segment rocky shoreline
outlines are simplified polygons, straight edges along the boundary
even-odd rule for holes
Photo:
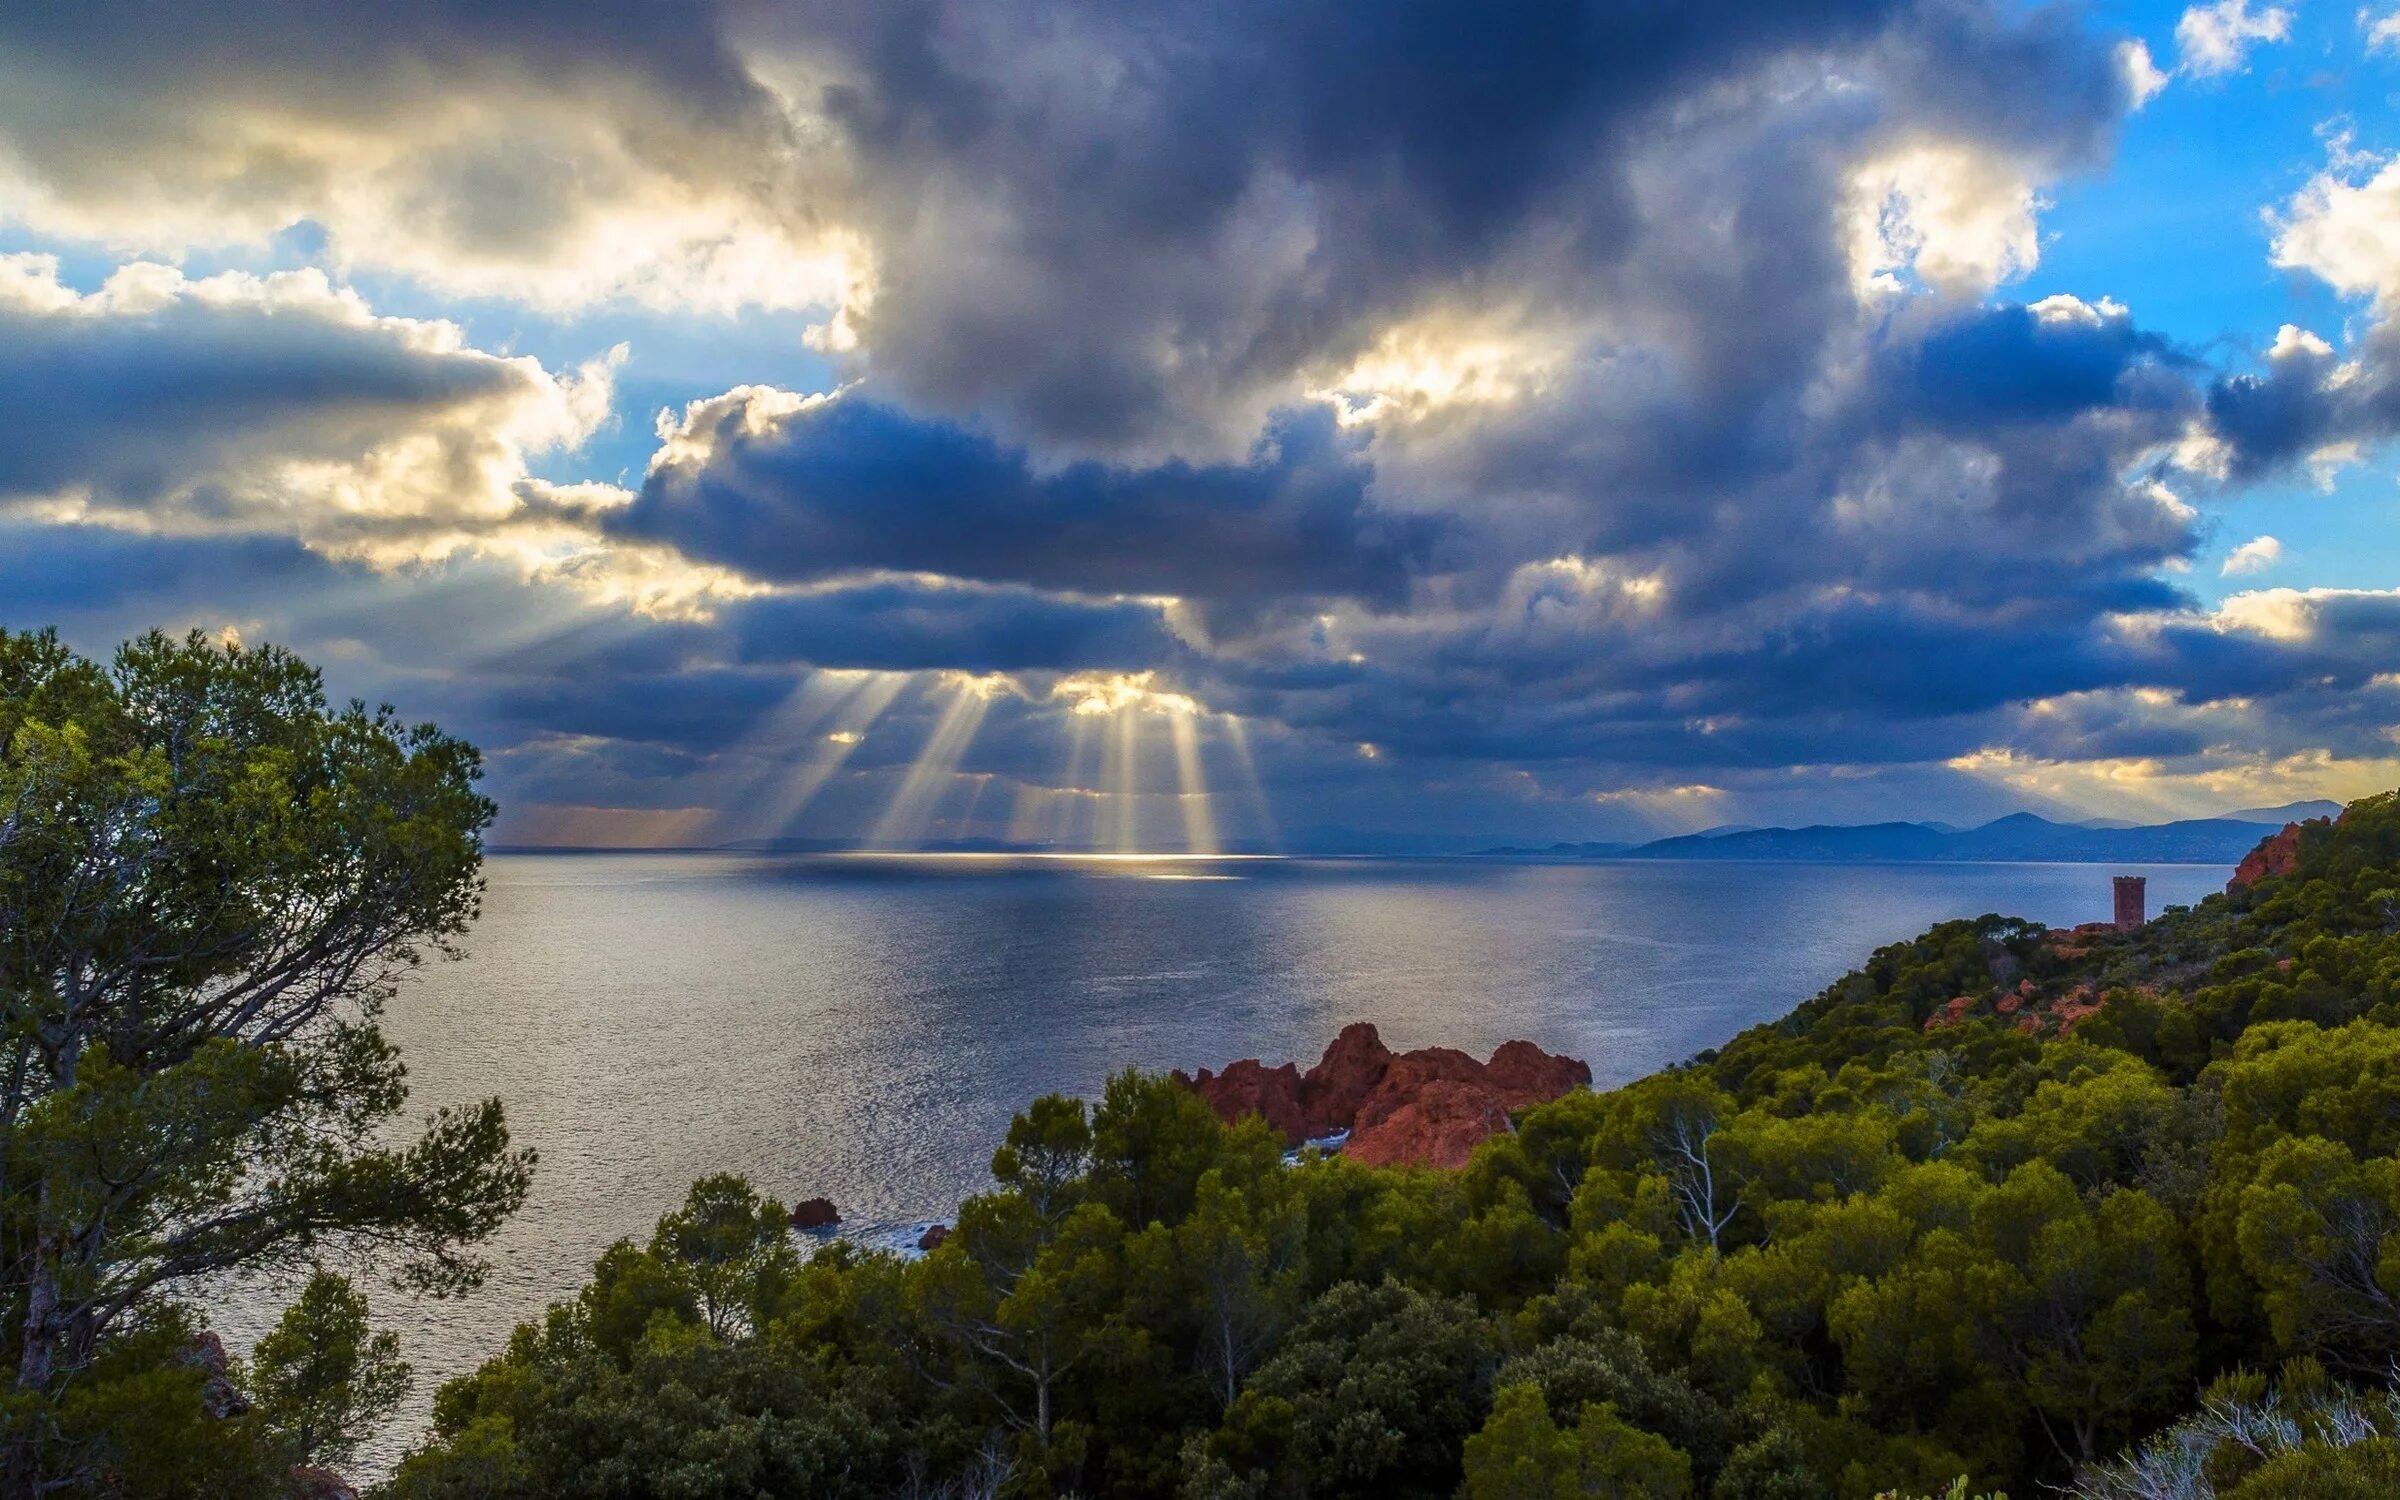
[[[1270,1068],[1254,1057],[1229,1063],[1222,1071],[1173,1072],[1174,1081],[1197,1092],[1228,1125],[1255,1113],[1280,1132],[1294,1152],[1311,1147],[1373,1166],[1464,1167],[1479,1143],[1511,1128],[1511,1116],[1591,1083],[1589,1064],[1518,1039],[1506,1043],[1484,1062],[1454,1048],[1432,1047],[1394,1053],[1371,1022],[1346,1026],[1305,1074],[1292,1062]],[[950,1231],[946,1219],[847,1222],[830,1200],[809,1197],[790,1209],[792,1229],[819,1243],[842,1241],[911,1259],[937,1248]]]
[[[1385,1045],[1373,1023],[1346,1026],[1306,1074],[1291,1062],[1270,1068],[1254,1057],[1230,1063],[1221,1072],[1173,1073],[1174,1079],[1198,1092],[1228,1124],[1254,1113],[1281,1132],[1290,1146],[1338,1140],[1341,1154],[1367,1165],[1407,1165],[1451,1169],[1463,1167],[1479,1143],[1510,1128],[1510,1116],[1591,1083],[1591,1069],[1583,1060],[1549,1053],[1527,1041],[1507,1041],[1485,1062],[1450,1047],[1429,1047],[1396,1054]]]

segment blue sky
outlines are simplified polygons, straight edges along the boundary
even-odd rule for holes
[[[2136,308],[2143,322],[2194,348],[2221,350],[2228,363],[2256,357],[2285,321],[2334,335],[2361,315],[2359,307],[2313,276],[2275,268],[2269,217],[2328,166],[2330,143],[2347,132],[2358,150],[2382,153],[2400,146],[2400,50],[2365,51],[2365,26],[2381,13],[2371,7],[2288,5],[2289,41],[2258,45],[2243,69],[2217,78],[2178,80],[2126,123],[2118,150],[2103,169],[2053,188],[2041,264],[2021,285],[2028,299],[2059,292],[2113,296]],[[2400,576],[2400,499],[2387,453],[2338,474],[2329,496],[2314,482],[2263,485],[2212,508],[2216,557],[2259,534],[2276,535],[2286,562],[2264,577],[2328,587],[2387,588]],[[2180,5],[2098,7],[2094,17],[2146,42],[2156,58],[2172,62]],[[2242,584],[2201,568],[2193,581],[2211,600]]]
[[[389,699],[484,746],[506,841],[617,844],[989,838],[1107,847],[1438,847],[1675,832],[1712,823],[2191,815],[2400,783],[2400,23],[2380,4],[2028,7],[2009,0],[1474,4],[1105,7],[1015,0],[569,6],[412,0],[336,23],[292,0],[235,0],[179,13],[105,3],[0,17],[0,622],[57,628],[91,652],[151,626],[287,644],[322,664],[334,691]]]

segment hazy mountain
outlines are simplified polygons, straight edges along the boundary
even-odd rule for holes
[[[2224,819],[2243,822],[2271,824],[2279,827],[2286,823],[2339,816],[2343,809],[2342,803],[2323,799],[2290,803],[2279,807],[2240,810],[2223,814]]]
[[[1932,823],[1910,822],[1707,831],[1634,846],[1560,843],[1539,849],[1508,847],[1483,851],[1495,855],[1647,859],[1710,859],[1857,862],[1952,861],[2235,864],[2261,839],[2263,826],[2315,815],[2317,804],[2295,804],[2289,809],[2266,809],[2254,818],[2233,817],[2187,820],[2144,826],[2060,823],[2022,812],[1963,830]]]

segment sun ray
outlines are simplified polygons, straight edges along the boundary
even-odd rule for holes
[[[884,812],[866,838],[870,848],[903,849],[922,842],[942,793],[946,792],[957,767],[990,706],[991,697],[978,680],[961,679],[954,696]]]
[[[789,694],[715,758],[724,769],[716,778],[720,786],[713,799],[719,809],[710,826],[718,841],[774,830],[759,828],[759,803],[773,792],[770,782],[788,769],[795,756],[810,748],[816,730],[865,688],[869,674],[840,672],[812,672]]]
[[[1101,746],[1101,778],[1110,800],[1108,805],[1109,845],[1118,853],[1136,853],[1140,846],[1140,780],[1138,770],[1141,713],[1130,704],[1114,709],[1108,733]]]
[[[1090,826],[1087,816],[1093,805],[1084,783],[1090,767],[1093,716],[1076,712],[1070,716],[1067,767],[1053,811],[1052,842],[1064,844],[1079,839],[1087,843],[1096,839],[1096,828]]]
[[[996,778],[991,772],[975,774],[961,778],[971,783],[971,790],[964,808],[958,813],[955,820],[960,838],[974,838],[972,824],[981,802]]]
[[[797,768],[760,808],[754,826],[765,829],[767,837],[782,836],[828,782],[837,774],[910,679],[907,673],[875,673],[868,676],[841,707],[834,720],[835,727],[818,742],[816,758]]]
[[[1237,715],[1229,713],[1221,716],[1225,741],[1231,751],[1236,768],[1253,805],[1263,841],[1270,849],[1281,844],[1279,828],[1259,776],[1244,721]]]
[[[1204,776],[1194,713],[1176,711],[1167,715],[1178,771],[1178,798],[1185,826],[1187,850],[1193,854],[1214,855],[1221,852],[1209,793]]]
[[[1016,785],[1013,795],[1007,836],[1010,842],[1020,844],[1034,843],[1042,840],[1051,822],[1053,805],[1060,793],[1057,789],[1021,782]]]

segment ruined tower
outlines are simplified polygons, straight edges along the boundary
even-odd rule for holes
[[[2120,875],[2113,878],[2114,896],[2114,924],[2121,932],[2136,929],[2146,924],[2146,878],[2142,876]]]

